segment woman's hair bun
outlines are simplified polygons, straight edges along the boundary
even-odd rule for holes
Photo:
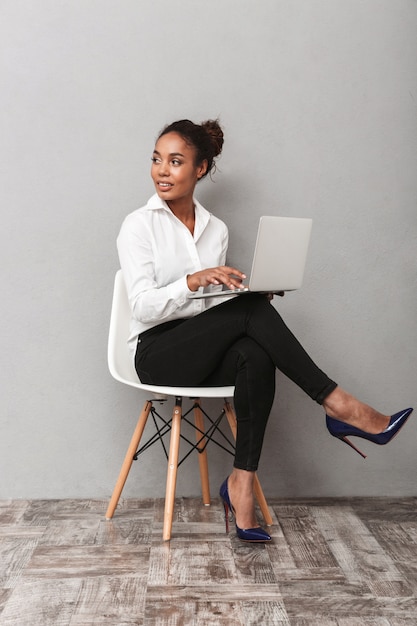
[[[210,138],[212,143],[213,149],[213,156],[216,157],[221,153],[224,141],[224,137],[223,132],[218,120],[208,120],[201,123],[201,127],[206,131]]]

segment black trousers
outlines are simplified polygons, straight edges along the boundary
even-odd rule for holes
[[[237,420],[237,436],[234,466],[251,472],[257,469],[262,447],[265,430],[275,393],[275,369],[277,368],[306,392],[312,399],[321,404],[327,396],[338,385],[317,367],[265,296],[258,294],[246,294],[217,305],[192,318],[171,321],[155,327],[139,336],[135,364],[140,379],[143,383],[178,386],[208,386],[235,385],[234,402]]]

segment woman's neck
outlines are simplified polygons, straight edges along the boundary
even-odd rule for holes
[[[194,202],[188,200],[186,201],[168,201],[167,203],[172,213],[190,230],[191,234],[195,233],[194,232],[195,220],[195,207]]]

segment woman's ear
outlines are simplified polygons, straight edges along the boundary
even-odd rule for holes
[[[197,177],[199,180],[203,177],[207,170],[208,165],[208,161],[206,159],[202,161],[202,163],[198,166],[197,171]]]

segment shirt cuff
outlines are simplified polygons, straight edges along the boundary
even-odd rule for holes
[[[169,297],[180,304],[180,305],[184,304],[187,300],[189,295],[194,292],[189,289],[187,281],[187,275],[170,284],[168,288],[169,290]]]

